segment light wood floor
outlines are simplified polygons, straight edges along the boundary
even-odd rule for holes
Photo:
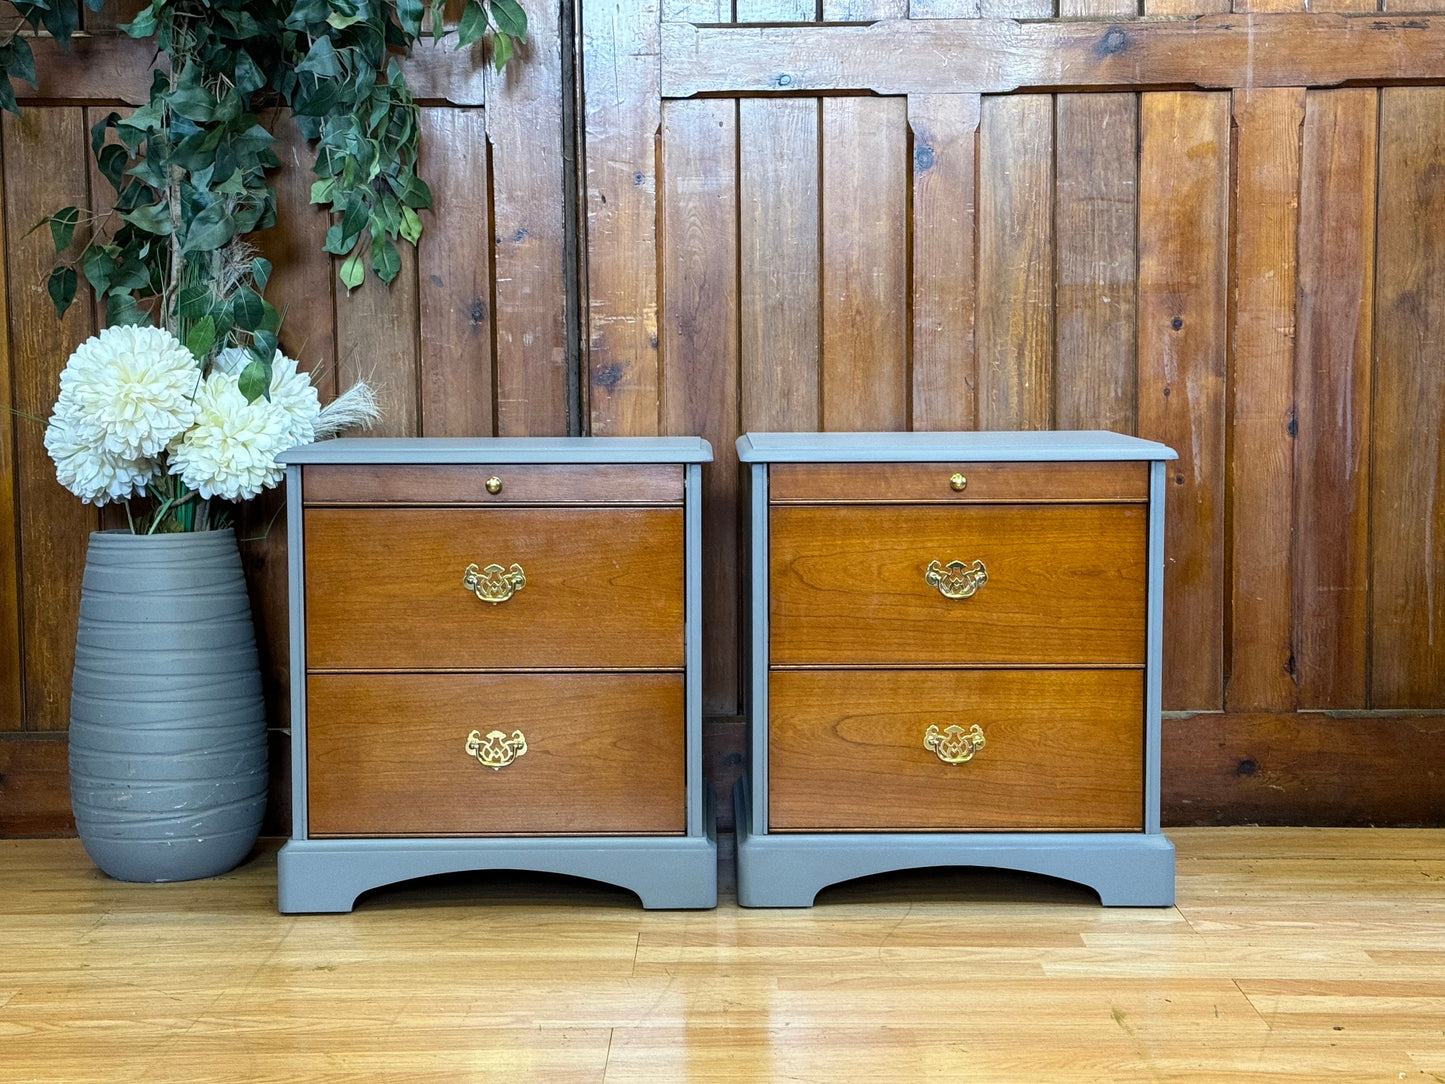
[[[233,875],[184,885],[140,886],[111,882],[93,870],[76,841],[0,841],[0,1081],[731,1081],[1445,1081],[1445,831],[1242,829],[1173,830],[1180,857],[1177,908],[1106,911],[1086,889],[1019,875],[972,871],[898,875],[830,889],[812,911],[742,911],[728,898],[716,912],[644,913],[627,894],[568,880],[477,875],[381,891],[341,917],[276,914],[274,843]]]

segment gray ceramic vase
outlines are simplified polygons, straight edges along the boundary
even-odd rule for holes
[[[147,536],[115,531],[91,533],[82,587],[69,736],[72,807],[82,844],[99,869],[119,880],[150,882],[191,880],[227,872],[247,857],[259,834],[267,793],[266,725],[253,621],[233,530]]]

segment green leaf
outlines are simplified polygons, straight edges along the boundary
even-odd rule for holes
[[[232,306],[235,327],[243,331],[254,331],[260,327],[265,315],[265,305],[260,295],[250,288],[242,288],[235,296]]]
[[[421,0],[397,0],[396,5],[398,20],[404,34],[414,39],[420,35],[422,18],[425,10],[425,3]]]
[[[335,79],[342,76],[343,70],[337,53],[328,37],[321,37],[316,40],[303,61],[295,70],[299,73],[309,73],[323,79]]]
[[[252,260],[251,269],[251,276],[256,285],[257,291],[263,293],[268,283],[274,267],[270,261],[262,257],[256,257]]]
[[[96,245],[87,249],[83,257],[82,266],[87,279],[97,296],[104,296],[110,286],[114,260],[106,248]]]
[[[106,324],[115,326],[130,325],[145,325],[151,323],[148,315],[140,309],[133,296],[127,293],[112,293],[106,300]]]
[[[120,190],[125,170],[129,157],[125,149],[118,145],[110,144],[101,148],[97,156],[98,167],[107,180],[116,191]]]
[[[192,328],[186,339],[186,346],[198,362],[202,362],[209,356],[210,352],[216,341],[216,327],[215,322],[211,316],[207,315],[199,320]]]
[[[400,255],[394,243],[383,234],[377,234],[373,236],[371,247],[371,264],[374,271],[383,282],[389,285],[398,275],[401,265]]]
[[[527,19],[524,11],[517,0],[490,0],[491,18],[499,32],[521,42],[526,42],[527,26]]]
[[[79,7],[71,0],[58,0],[41,13],[41,21],[47,31],[67,49],[70,38],[79,25]]]
[[[112,127],[121,119],[119,113],[112,111],[92,126],[91,131],[91,144],[93,154],[99,155],[103,146],[105,145],[107,132]]]
[[[401,236],[409,243],[415,245],[418,241],[423,231],[423,227],[420,219],[416,212],[410,207],[403,207],[401,211]]]
[[[361,16],[357,14],[344,15],[333,11],[327,18],[327,23],[336,30],[343,30],[353,25],[361,20]]]
[[[223,202],[217,201],[200,212],[192,221],[181,247],[183,253],[215,251],[236,237],[236,226],[231,216],[226,210]]]
[[[129,23],[119,25],[119,29],[131,37],[138,39],[152,36],[156,33],[160,12],[164,5],[164,0],[155,0],[143,10]]]
[[[203,283],[189,283],[181,287],[177,295],[176,306],[177,315],[183,319],[194,320],[211,313],[213,305],[210,287]]]
[[[339,274],[340,279],[349,291],[354,289],[361,284],[365,275],[365,266],[360,253],[355,253],[342,262]]]
[[[249,53],[239,49],[235,55],[234,78],[235,85],[240,94],[248,98],[267,84],[266,77]]]
[[[74,299],[78,284],[78,276],[73,267],[56,267],[51,272],[47,281],[47,290],[56,310],[57,317],[63,317]]]
[[[499,31],[493,36],[492,45],[494,66],[498,72],[502,71],[513,55],[513,43],[511,38],[506,34]]]
[[[23,79],[33,87],[38,85],[32,49],[27,39],[17,34],[4,49],[3,64],[5,72],[13,78],[17,77]]]
[[[406,177],[399,195],[401,202],[407,207],[418,210],[433,208],[432,195],[427,184],[413,173]]]
[[[335,186],[334,178],[324,178],[313,183],[310,193],[310,203],[314,204],[323,205],[331,202]]]
[[[458,28],[458,49],[474,44],[482,38],[488,27],[488,23],[485,8],[478,0],[469,0],[461,15]]]
[[[11,81],[8,75],[0,75],[0,108],[19,117],[20,112]]]
[[[239,389],[248,402],[254,402],[265,395],[269,399],[270,372],[270,364],[259,360],[252,360],[243,369],[238,379]]]
[[[56,253],[58,254],[70,245],[79,217],[79,209],[73,206],[62,208],[48,219]]]
[[[162,201],[154,204],[137,208],[121,215],[123,220],[148,233],[167,237],[172,231],[172,225],[166,204]]]

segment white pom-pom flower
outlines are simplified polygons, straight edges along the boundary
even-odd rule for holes
[[[277,350],[274,354],[268,407],[282,417],[288,442],[282,450],[311,443],[315,438],[315,426],[321,410],[318,394],[310,379],[309,374],[298,372],[298,363]],[[220,350],[213,367],[236,378],[252,358],[249,352],[236,346]]]
[[[126,458],[104,450],[98,442],[82,434],[82,428],[67,403],[52,415],[44,435],[44,444],[56,465],[57,481],[87,504],[103,505],[115,500],[124,500],[145,489],[155,475],[157,468],[155,460],[148,458]]]
[[[157,455],[193,422],[196,414],[194,399],[200,380],[200,371],[192,354],[173,334],[161,328],[138,326],[114,326],[85,341],[74,351],[60,377],[61,394],[56,408],[70,418],[77,444],[87,442],[118,461],[147,459]]]
[[[285,469],[276,463],[276,455],[292,447],[286,416],[263,398],[249,404],[240,390],[235,376],[216,369],[207,376],[197,396],[197,416],[194,425],[169,447],[169,472],[207,499],[218,497],[231,501],[247,500],[281,481]]]

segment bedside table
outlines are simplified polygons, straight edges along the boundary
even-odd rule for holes
[[[337,439],[287,452],[291,611],[293,835],[279,855],[279,909],[284,912],[349,911],[360,892],[401,879],[494,867],[570,874],[629,888],[650,908],[704,908],[716,904],[716,849],[712,809],[701,775],[700,465],[713,457],[705,440],[670,438],[509,438],[505,439]]]
[[[810,906],[821,887],[890,869],[977,864],[1036,872],[1088,884],[1106,905],[1164,906],[1174,902],[1174,850],[1158,825],[1164,466],[1176,453],[1161,444],[1104,432],[746,434],[736,442],[750,496],[750,770],[737,789],[739,902],[746,906]]]

